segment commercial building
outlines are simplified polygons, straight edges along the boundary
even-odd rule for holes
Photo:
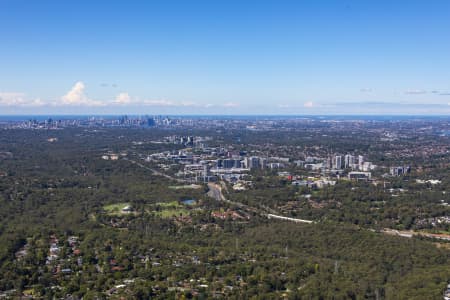
[[[363,172],[351,171],[353,172],[349,172],[348,177],[349,179],[360,180],[370,180],[371,178],[371,173],[369,172]]]

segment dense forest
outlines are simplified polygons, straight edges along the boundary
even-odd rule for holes
[[[148,154],[179,149],[177,145],[150,142],[180,132],[156,129],[96,129],[33,130],[1,130],[0,135],[0,292],[6,298],[29,297],[43,299],[161,299],[212,298],[247,299],[440,299],[450,278],[450,243],[416,236],[408,238],[383,234],[380,230],[387,228],[402,230],[431,229],[415,220],[449,215],[450,208],[440,205],[442,200],[449,200],[444,192],[450,186],[448,165],[440,165],[444,158],[436,157],[423,163],[421,173],[415,171],[406,178],[394,178],[388,182],[393,191],[387,193],[384,185],[375,186],[365,182],[338,181],[336,185],[319,189],[292,186],[286,179],[274,172],[252,171],[253,186],[244,191],[233,191],[230,186],[227,196],[232,202],[221,202],[209,197],[206,183],[191,188],[133,163],[135,152]],[[314,136],[310,138],[269,133],[251,133],[236,130],[228,132],[198,130],[187,133],[212,136],[217,145],[232,144],[235,149],[249,150],[263,144],[276,154],[278,145],[300,145],[307,148],[319,143],[346,151],[356,149],[370,153],[375,163],[386,162],[393,158],[378,156],[380,145],[370,145],[371,136],[352,139]],[[300,217],[316,221],[311,224],[301,224],[264,218],[257,210],[245,210],[232,201],[261,209],[266,207],[292,217]],[[426,178],[430,174],[443,181],[438,187],[417,184],[413,178]],[[118,153],[118,160],[102,160],[104,153]],[[448,233],[448,223],[433,229]]]

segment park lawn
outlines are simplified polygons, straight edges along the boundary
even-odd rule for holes
[[[197,189],[201,188],[201,185],[192,184],[190,185],[172,186],[169,186],[169,189],[173,189],[175,190],[182,189]]]
[[[131,204],[127,203],[117,203],[115,204],[106,205],[102,208],[106,211],[106,213],[113,215],[118,214],[124,214],[122,211],[122,209]]]
[[[170,218],[174,216],[180,216],[180,214],[184,215],[188,215],[189,211],[182,205],[176,201],[171,201],[173,202],[160,202],[155,204],[154,206],[159,206],[160,210],[155,210],[153,206],[153,208],[151,212],[158,216],[162,218]]]
[[[167,209],[172,208],[178,208],[183,206],[177,201],[172,201],[170,202],[159,202],[153,205],[154,206],[161,206],[159,207]]]
[[[178,208],[180,209],[165,209],[161,211],[154,212],[156,215],[162,218],[170,218],[174,216],[178,216],[182,215],[185,216],[189,214],[189,211],[183,208]]]

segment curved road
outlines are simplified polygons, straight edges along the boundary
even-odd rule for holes
[[[223,201],[235,205],[239,207],[259,214],[270,219],[276,219],[290,221],[297,223],[305,223],[309,224],[313,223],[313,221],[301,219],[292,218],[279,215],[275,213],[269,213],[265,212],[270,209],[270,212],[274,212],[271,208],[266,208],[265,206],[266,211],[252,207],[239,202],[233,201],[226,199],[222,192],[222,187],[215,183],[208,183],[209,190],[207,194],[218,201]]]

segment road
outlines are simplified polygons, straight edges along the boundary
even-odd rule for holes
[[[305,223],[310,224],[316,222],[309,220],[293,218],[280,215],[274,210],[266,206],[262,206],[262,208],[256,208],[239,202],[228,200],[223,194],[222,189],[227,189],[226,184],[222,181],[220,185],[215,183],[208,183],[209,190],[207,193],[208,196],[217,200],[218,201],[222,201],[236,206],[246,210],[260,215],[269,219],[276,219],[289,221],[297,223]],[[450,235],[440,234],[434,234],[421,232],[407,231],[400,231],[386,228],[380,232],[387,234],[410,238],[414,236],[414,235],[443,240],[450,241]],[[182,183],[191,183],[190,181],[174,177],[149,167],[130,158],[124,157],[123,159],[128,161],[138,166],[146,169],[150,171],[155,175],[162,176],[170,180]],[[141,155],[133,151],[132,153],[139,156]]]
[[[277,215],[271,214],[267,214],[267,217],[270,219],[278,219],[282,220],[291,221],[297,223],[305,223],[309,224],[313,223],[313,221],[302,219],[293,218]]]
[[[212,198],[216,199],[218,201],[222,201],[237,206],[241,208],[247,209],[252,208],[240,202],[233,201],[226,199],[222,192],[222,187],[219,185],[215,183],[208,183],[209,192],[206,194]]]
[[[138,166],[148,170],[152,172],[154,174],[160,176],[162,176],[168,179],[182,183],[189,183],[189,181],[182,179],[173,177],[157,170],[151,168],[143,164],[131,159],[124,157],[123,159],[128,161]]]
[[[269,208],[264,207],[264,210],[249,206],[239,202],[233,201],[226,199],[222,192],[222,186],[215,183],[208,183],[209,190],[207,194],[218,201],[226,202],[232,204],[241,208],[258,214],[269,219],[276,219],[289,221],[297,223],[306,223],[310,224],[314,222],[313,221],[301,219],[287,217],[279,215],[273,210]],[[267,213],[268,210],[272,213]]]
[[[219,201],[225,202],[238,207],[245,210],[258,214],[269,219],[276,219],[289,221],[299,223],[313,223],[313,221],[293,218],[282,216],[277,214],[277,212],[270,208],[262,205],[263,209],[259,208],[252,207],[237,201],[232,201],[226,198],[223,194],[222,189],[227,189],[225,182],[221,182],[220,185],[215,183],[208,183],[209,190],[207,193],[208,196],[215,199]],[[141,163],[129,158],[125,157],[124,159],[138,166],[151,171],[154,175],[162,176],[168,179],[182,183],[188,183],[189,181],[182,179],[173,177],[164,173],[149,167]],[[133,151],[133,154],[140,156],[141,155]]]
[[[424,232],[408,231],[401,231],[393,229],[385,228],[381,231],[381,232],[385,234],[398,236],[403,237],[411,238],[414,236],[420,236],[428,238],[450,241],[450,235],[446,234],[436,234]]]

